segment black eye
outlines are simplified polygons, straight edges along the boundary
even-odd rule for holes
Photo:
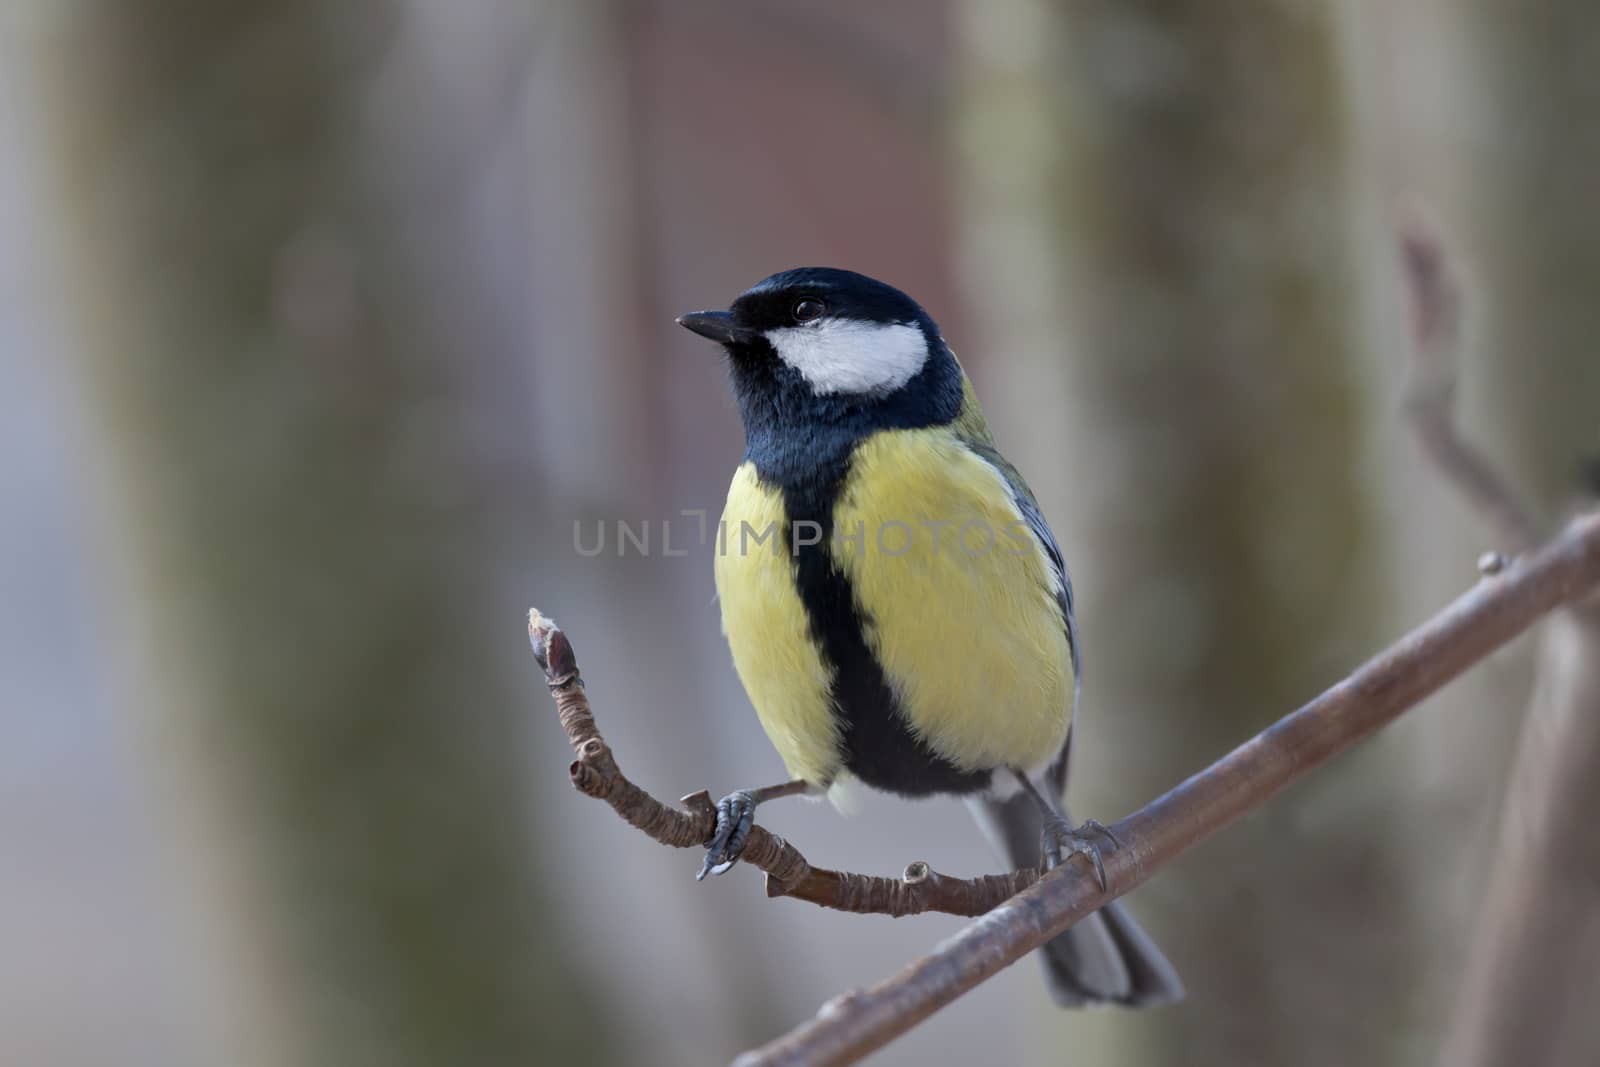
[[[795,304],[792,311],[794,320],[801,323],[813,321],[821,317],[826,312],[826,307],[822,301],[814,299],[802,299]]]

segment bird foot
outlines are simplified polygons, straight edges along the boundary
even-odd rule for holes
[[[695,880],[704,880],[707,874],[722,875],[735,864],[743,850],[753,825],[754,812],[758,802],[751,791],[737,790],[718,801],[715,832],[709,844],[701,867]]]
[[[1078,854],[1084,856],[1090,861],[1101,889],[1107,889],[1107,881],[1100,847],[1092,834],[1109,840],[1114,847],[1120,847],[1121,843],[1112,831],[1096,820],[1088,820],[1075,829],[1064,817],[1053,815],[1046,820],[1041,837],[1041,845],[1046,870],[1051,870]]]

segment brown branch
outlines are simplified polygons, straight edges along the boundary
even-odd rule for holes
[[[736,1067],[848,1064],[861,1059],[1114,898],[1135,888],[1176,857],[1273,798],[1278,792],[1386,725],[1555,609],[1583,597],[1600,585],[1600,512],[1576,519],[1558,538],[1529,557],[1486,570],[1486,580],[1331,689],[1111,828],[1121,845],[1106,856],[1107,891],[1076,864],[1042,877],[1036,869],[974,879],[951,879],[913,862],[900,880],[813,868],[793,846],[758,826],[752,829],[743,859],[766,872],[768,896],[791,896],[838,910],[902,915],[935,911],[984,917],[895,975],[866,990],[852,991],[826,1003],[814,1018],[766,1046],[738,1057]],[[1452,410],[1455,378],[1448,358],[1459,334],[1459,300],[1435,242],[1414,231],[1402,245],[1414,302],[1417,369],[1409,404],[1419,436],[1436,463],[1491,520],[1511,551],[1526,554],[1536,542],[1537,527],[1505,479],[1455,432]],[[568,769],[575,788],[608,802],[624,819],[666,845],[701,847],[712,837],[716,814],[705,791],[683,798],[688,811],[672,809],[627,780],[598,732],[570,644],[554,623],[531,610],[529,638],[555,697],[562,725],[578,757]]]
[[[1077,864],[1057,869],[886,981],[827,1002],[817,1016],[775,1042],[737,1059],[736,1067],[849,1064],[880,1047],[1112,899],[1135,888],[1183,852],[1263,804],[1282,789],[1387,724],[1560,605],[1571,601],[1600,584],[1600,512],[1576,520],[1554,542],[1490,577],[1341,682],[1190,779],[1111,828],[1123,845],[1104,856],[1110,891],[1101,891],[1092,876]]]
[[[842,911],[906,916],[930,911],[970,917],[982,915],[1040,878],[1037,868],[967,879],[942,875],[920,860],[908,865],[900,879],[814,868],[795,847],[757,824],[751,831],[740,860],[765,872],[768,897],[788,896]],[[569,766],[570,781],[583,794],[607,801],[622,818],[661,844],[684,848],[705,847],[715,828],[715,807],[705,790],[682,798],[687,811],[670,807],[640,788],[624,775],[597,728],[570,641],[554,622],[532,609],[528,618],[529,641],[555,698],[560,721],[577,757]]]
[[[1534,695],[1522,729],[1502,811],[1489,884],[1473,929],[1479,932],[1470,949],[1441,1063],[1459,1067],[1491,1067],[1498,1064],[1594,1062],[1600,1032],[1591,1007],[1600,1002],[1600,836],[1594,829],[1595,812],[1600,810],[1600,610],[1572,605],[1554,615],[1541,637]]]
[[[1454,1014],[1440,1061],[1455,1067],[1481,1067],[1514,1062],[1543,1063],[1592,1061],[1600,1031],[1587,1007],[1600,1001],[1600,836],[1593,833],[1593,813],[1600,809],[1600,605],[1568,603],[1542,634],[1533,699],[1523,724],[1505,799],[1490,878]],[[1413,405],[1417,431],[1441,475],[1514,544],[1537,535],[1529,514],[1488,462],[1458,438],[1446,392],[1424,382],[1454,382],[1459,305],[1439,247],[1429,236],[1416,230],[1401,239],[1417,319],[1418,396],[1434,395],[1434,402]]]
[[[1459,285],[1447,264],[1439,243],[1428,229],[1415,223],[1402,231],[1400,238],[1401,259],[1409,290],[1413,329],[1412,370],[1406,405],[1421,446],[1436,466],[1486,520],[1511,554],[1526,552],[1540,542],[1540,529],[1529,508],[1505,477],[1457,431],[1454,410],[1462,313]]]

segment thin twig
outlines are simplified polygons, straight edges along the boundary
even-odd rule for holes
[[[795,847],[757,824],[751,831],[740,860],[765,872],[768,897],[789,896],[836,910],[897,916],[937,912],[969,917],[981,915],[1040,879],[1037,868],[967,879],[941,875],[921,860],[908,865],[899,879],[814,868]],[[717,813],[708,793],[701,791],[682,798],[686,811],[673,808],[647,793],[624,775],[596,725],[570,641],[555,623],[535,610],[528,612],[529,641],[555,698],[561,724],[577,756],[568,769],[573,785],[586,795],[607,801],[622,818],[661,844],[684,848],[704,847],[713,835]]]
[[[1438,1062],[1456,1067],[1493,1067],[1498,1064],[1595,1062],[1599,1032],[1592,1006],[1600,1001],[1600,839],[1594,832],[1594,813],[1600,809],[1600,611],[1571,604],[1551,618],[1541,633],[1533,697],[1522,726],[1503,805],[1487,890],[1471,929],[1476,932],[1464,967],[1454,1012]]]
[[[1058,869],[887,980],[826,1003],[817,1016],[771,1044],[739,1057],[735,1067],[850,1064],[878,1048],[1114,898],[1133,889],[1180,854],[1266,802],[1279,791],[1384,726],[1556,608],[1600,584],[1600,512],[1577,519],[1552,543],[1485,579],[1444,610],[1326,692],[1111,829],[1122,845],[1104,856],[1110,890],[1101,891],[1092,875],[1078,865]]]
[[[1421,224],[1413,224],[1400,233],[1400,252],[1410,297],[1413,330],[1412,371],[1406,405],[1419,440],[1431,460],[1487,521],[1510,554],[1524,553],[1540,542],[1540,529],[1529,508],[1505,477],[1458,432],[1454,414],[1459,343],[1462,335],[1462,306],[1458,282],[1450,270],[1437,239]]]
[[[1600,846],[1592,828],[1593,813],[1600,807],[1600,607],[1592,602],[1566,604],[1543,629],[1532,703],[1523,723],[1501,814],[1493,865],[1440,1062],[1455,1067],[1483,1067],[1512,1062],[1545,1063],[1592,1060],[1597,1030],[1587,1007],[1600,998]],[[1490,464],[1460,440],[1446,395],[1424,408],[1414,425],[1440,474],[1510,540],[1536,536],[1529,513]],[[1418,383],[1454,381],[1460,304],[1438,243],[1415,229],[1401,238],[1418,325],[1415,345]]]

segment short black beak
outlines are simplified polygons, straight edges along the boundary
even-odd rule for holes
[[[684,314],[676,319],[679,325],[709,340],[726,345],[749,343],[759,336],[757,332],[736,325],[730,313],[721,311],[705,311]]]

